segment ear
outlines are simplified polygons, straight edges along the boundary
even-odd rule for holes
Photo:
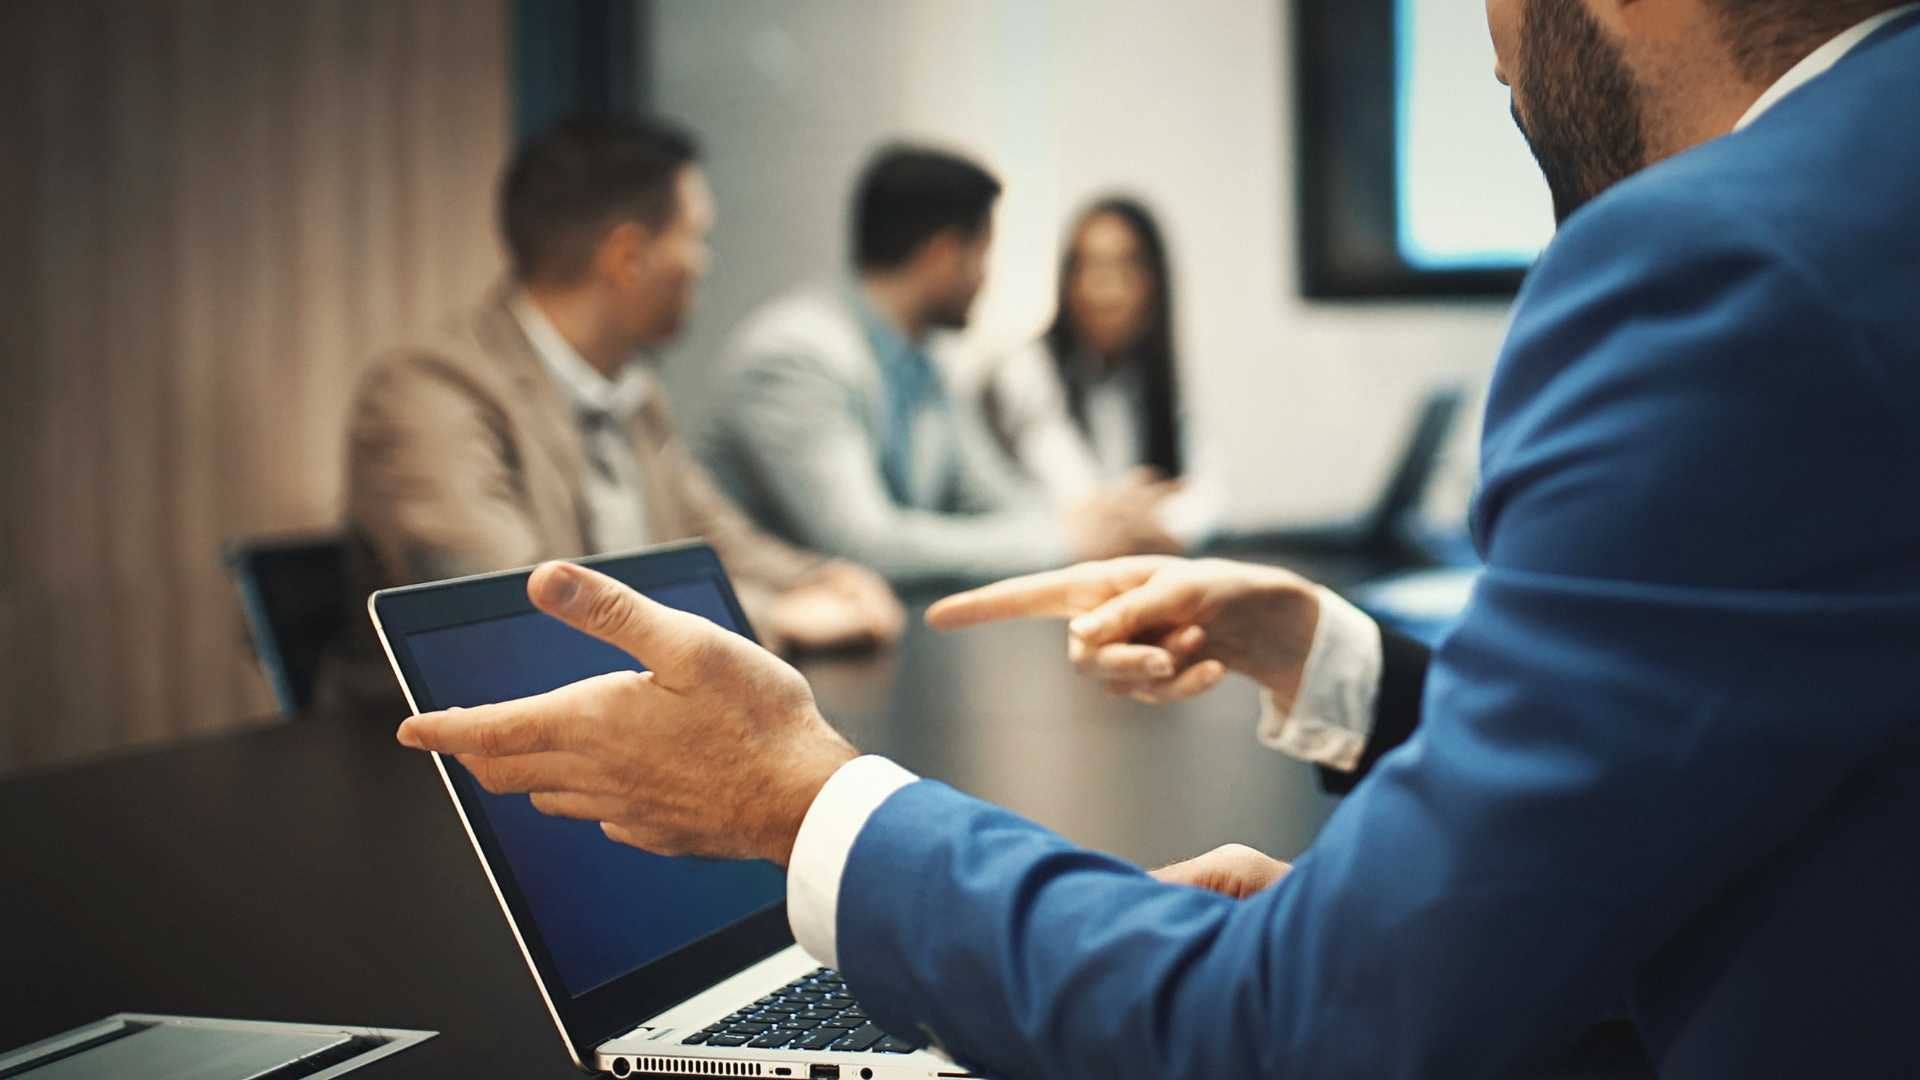
[[[1629,27],[1652,17],[1669,21],[1678,9],[1687,9],[1683,14],[1691,18],[1701,6],[1701,0],[1575,0],[1584,5],[1593,19],[1617,40]]]
[[[950,226],[935,233],[926,241],[915,261],[922,267],[943,271],[961,262],[971,242],[971,237],[966,231],[958,227]]]
[[[594,259],[596,271],[604,277],[626,286],[636,285],[635,279],[650,255],[654,231],[638,221],[627,220],[616,224],[603,235]]]

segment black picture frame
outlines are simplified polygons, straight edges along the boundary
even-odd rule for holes
[[[1425,269],[1407,263],[1399,246],[1398,92],[1397,0],[1292,0],[1299,272],[1302,294],[1311,299],[1512,298],[1525,278],[1526,269]]]

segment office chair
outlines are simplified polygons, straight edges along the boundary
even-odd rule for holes
[[[322,657],[343,626],[348,610],[342,599],[347,589],[347,548],[344,538],[333,533],[231,542],[224,550],[223,561],[238,590],[251,642],[280,709],[288,717],[302,714],[311,702],[315,677]]]

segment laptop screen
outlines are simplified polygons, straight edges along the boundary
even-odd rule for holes
[[[451,757],[444,763],[468,805],[486,816],[567,993],[576,999],[784,899],[782,872],[765,862],[728,862],[655,856],[608,840],[596,823],[550,818],[533,809],[527,797],[490,795]],[[405,635],[406,644],[433,708],[470,707],[541,693],[611,670],[644,670],[633,658],[540,612],[510,615]],[[717,579],[701,578],[645,589],[656,602],[699,614],[738,633]]]

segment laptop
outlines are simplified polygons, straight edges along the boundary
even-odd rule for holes
[[[1354,519],[1326,525],[1250,532],[1230,538],[1233,544],[1266,546],[1279,545],[1310,552],[1373,554],[1407,562],[1450,565],[1472,560],[1472,554],[1451,538],[1424,535],[1418,515],[1443,457],[1444,450],[1467,399],[1463,388],[1448,386],[1430,392],[1421,403],[1405,445],[1373,507]]]
[[[548,817],[535,811],[525,796],[492,796],[455,760],[435,753],[433,759],[572,1062],[583,1070],[621,1077],[655,1075],[854,1080],[969,1077],[970,1073],[875,1027],[835,971],[820,967],[794,942],[787,923],[784,874],[773,864],[662,857],[613,843],[596,824]],[[642,670],[635,659],[536,610],[526,596],[527,569],[377,592],[368,602],[375,627],[414,712],[481,705],[536,694],[614,670]],[[714,550],[697,542],[581,561],[666,605],[701,615],[750,639],[754,637]]]

